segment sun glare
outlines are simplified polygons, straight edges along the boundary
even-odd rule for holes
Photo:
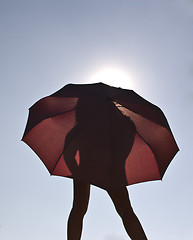
[[[130,75],[129,74],[117,69],[113,68],[107,68],[109,69],[104,69],[94,74],[91,78],[89,82],[94,83],[98,82],[102,82],[111,86],[124,88],[129,89],[133,89],[133,83]]]

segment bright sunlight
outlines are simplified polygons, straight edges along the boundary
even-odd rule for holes
[[[94,83],[98,82],[102,82],[107,84],[111,86],[119,87],[129,89],[133,89],[133,79],[129,74],[118,69],[112,68],[109,68],[101,70],[100,71],[94,74],[91,78],[89,82]]]

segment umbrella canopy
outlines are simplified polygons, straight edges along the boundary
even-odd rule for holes
[[[30,108],[28,120],[22,140],[32,148],[46,166],[51,175],[55,175],[67,177],[87,182],[107,190],[114,189],[140,182],[162,179],[166,169],[177,152],[179,150],[167,121],[161,109],[146,100],[133,91],[119,88],[112,87],[102,83],[94,84],[68,84],[58,91],[51,95],[41,99]]]

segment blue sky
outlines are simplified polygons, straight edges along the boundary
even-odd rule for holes
[[[162,181],[151,182],[134,185],[128,188],[134,209],[141,221],[150,240],[193,240],[193,215],[192,206],[193,198],[192,183],[193,179],[192,172],[193,164],[192,159],[193,83],[193,1],[189,0],[85,0],[78,1],[52,0],[0,0],[0,37],[1,120],[0,128],[1,133],[0,188],[0,238],[4,240],[20,239],[37,240],[66,239],[66,224],[72,201],[72,184],[71,180],[59,177],[51,177],[42,163],[29,147],[20,141],[25,127],[29,107],[40,98],[52,93],[68,83],[80,83],[91,82],[92,77],[104,69],[117,69],[128,75],[128,83],[118,79],[116,84],[126,88],[131,88],[148,100],[160,106],[166,115],[177,142],[181,150],[170,165]],[[89,209],[85,219],[83,235],[82,240],[124,240],[128,238],[110,200],[105,191],[92,186]]]

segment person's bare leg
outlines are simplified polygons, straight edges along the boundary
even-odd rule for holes
[[[85,183],[75,180],[74,181],[74,197],[72,209],[69,216],[67,230],[67,239],[70,240],[80,240],[81,236],[83,223],[83,219],[88,207],[89,198],[90,194],[90,184]]]
[[[137,217],[133,211],[129,198],[128,192],[126,187],[124,187],[122,188],[114,191],[110,191],[108,192],[111,198],[118,213],[122,219],[125,229],[129,236],[132,240],[147,240],[147,238],[141,225]]]

